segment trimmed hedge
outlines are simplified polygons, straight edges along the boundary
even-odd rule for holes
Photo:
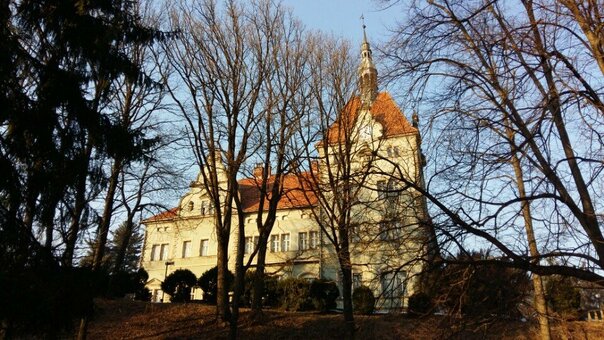
[[[161,287],[163,291],[171,296],[171,302],[186,302],[190,301],[190,296],[192,287],[196,286],[197,278],[191,271],[187,269],[178,269],[172,273],[162,282]]]

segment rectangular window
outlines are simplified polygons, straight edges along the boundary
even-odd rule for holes
[[[169,244],[162,244],[161,247],[161,255],[160,260],[167,260],[168,258]]]
[[[270,251],[273,252],[278,252],[279,250],[279,235],[271,235],[271,242]]]
[[[387,184],[385,180],[381,180],[377,182],[378,199],[385,199],[387,192]]]
[[[206,206],[207,202],[206,201],[202,201],[201,204],[201,215],[206,215],[206,208],[207,210]]]
[[[362,284],[362,273],[353,273],[352,278],[352,288],[354,289],[359,288]]]
[[[310,241],[309,243],[310,249],[316,249],[319,245],[319,235],[318,231],[311,231],[309,233],[309,237]]]
[[[406,272],[404,271],[395,273],[395,272],[386,273],[382,275],[382,283],[381,281],[383,295],[387,298],[402,298],[405,294],[405,288]]]
[[[191,241],[184,241],[183,244],[182,253],[182,257],[185,258],[190,257],[191,255]]]
[[[360,225],[358,224],[352,224],[349,229],[349,235],[351,242],[359,242],[361,234],[360,233]]]
[[[245,244],[244,253],[246,254],[250,254],[253,252],[254,248],[254,244],[253,237],[246,237],[245,240]]]
[[[304,250],[308,249],[308,233],[304,232],[300,232],[299,234],[298,243],[298,249],[300,250]]]
[[[200,243],[200,256],[208,256],[208,254],[209,240],[205,239],[202,239]]]
[[[380,222],[379,225],[379,239],[385,241],[389,239],[389,223],[387,222]]]
[[[159,245],[156,244],[152,246],[150,261],[154,261],[159,260]]]
[[[289,251],[290,243],[290,235],[289,233],[287,234],[282,234],[281,237],[281,251],[286,252],[284,251]]]

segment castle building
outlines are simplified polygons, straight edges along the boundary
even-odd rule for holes
[[[350,162],[349,185],[354,186],[354,197],[350,211],[349,230],[353,288],[363,285],[370,287],[377,298],[377,309],[396,310],[406,307],[407,298],[421,287],[420,273],[430,255],[430,232],[427,226],[426,202],[409,183],[421,186],[423,182],[422,171],[421,139],[417,126],[417,115],[413,116],[413,124],[408,121],[389,93],[378,91],[377,80],[378,73],[373,61],[371,47],[364,35],[358,72],[359,80],[359,94],[350,100],[327,132],[324,143],[317,145],[320,162],[314,169],[318,176],[307,173],[287,175],[283,181],[284,194],[277,207],[277,218],[268,241],[266,261],[266,274],[279,277],[318,278],[333,280],[341,286],[341,276],[335,249],[325,228],[320,228],[317,218],[328,216],[321,208],[320,199],[337,199],[333,193],[316,191],[328,186],[303,184],[312,178],[319,182],[326,181],[327,173],[342,173],[334,167],[342,166],[343,143],[352,147],[345,148]],[[161,282],[171,272],[177,269],[190,269],[197,277],[217,264],[217,242],[214,227],[214,209],[200,182],[202,177],[198,176],[177,207],[149,218],[143,222],[146,227],[144,248],[141,257],[141,265],[150,274],[147,286],[152,292],[154,301],[162,302]],[[243,216],[233,216],[234,224],[240,218],[245,221],[245,261],[254,250],[258,241],[256,222],[260,196],[256,178],[239,179]],[[237,228],[233,228],[229,249],[229,268],[234,271],[235,263]],[[194,299],[201,299],[201,289],[195,289],[192,294]],[[254,176],[262,176],[263,169],[256,169]]]

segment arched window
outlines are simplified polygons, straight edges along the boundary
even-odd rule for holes
[[[194,209],[194,203],[193,201],[189,201],[188,204],[188,209],[189,211],[193,211]]]

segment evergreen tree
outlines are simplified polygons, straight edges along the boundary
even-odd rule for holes
[[[135,10],[136,2],[127,0],[35,0],[8,0],[0,4],[0,118],[0,203],[0,277],[11,279],[3,283],[3,306],[0,310],[0,320],[9,339],[23,330],[34,329],[52,339],[66,322],[56,322],[59,317],[72,318],[74,314],[49,313],[46,318],[33,315],[15,320],[12,312],[17,304],[21,310],[62,310],[53,304],[62,302],[50,298],[51,294],[40,294],[41,299],[17,301],[17,296],[32,295],[46,287],[58,287],[60,282],[66,283],[74,276],[66,276],[69,272],[60,269],[52,251],[55,228],[54,221],[58,205],[71,200],[72,188],[84,183],[86,187],[92,161],[100,162],[108,158],[132,159],[146,143],[145,136],[135,131],[130,131],[117,121],[106,107],[117,89],[112,85],[116,79],[127,78],[142,84],[153,83],[123,51],[129,46],[147,45],[162,36],[157,30],[144,26]],[[28,277],[24,272],[39,273],[43,270],[46,279],[33,282],[21,282],[17,279]],[[94,280],[77,286],[89,289]],[[77,240],[80,228],[75,228],[73,239]],[[90,311],[82,307],[80,317]],[[38,240],[38,230],[44,237]]]

